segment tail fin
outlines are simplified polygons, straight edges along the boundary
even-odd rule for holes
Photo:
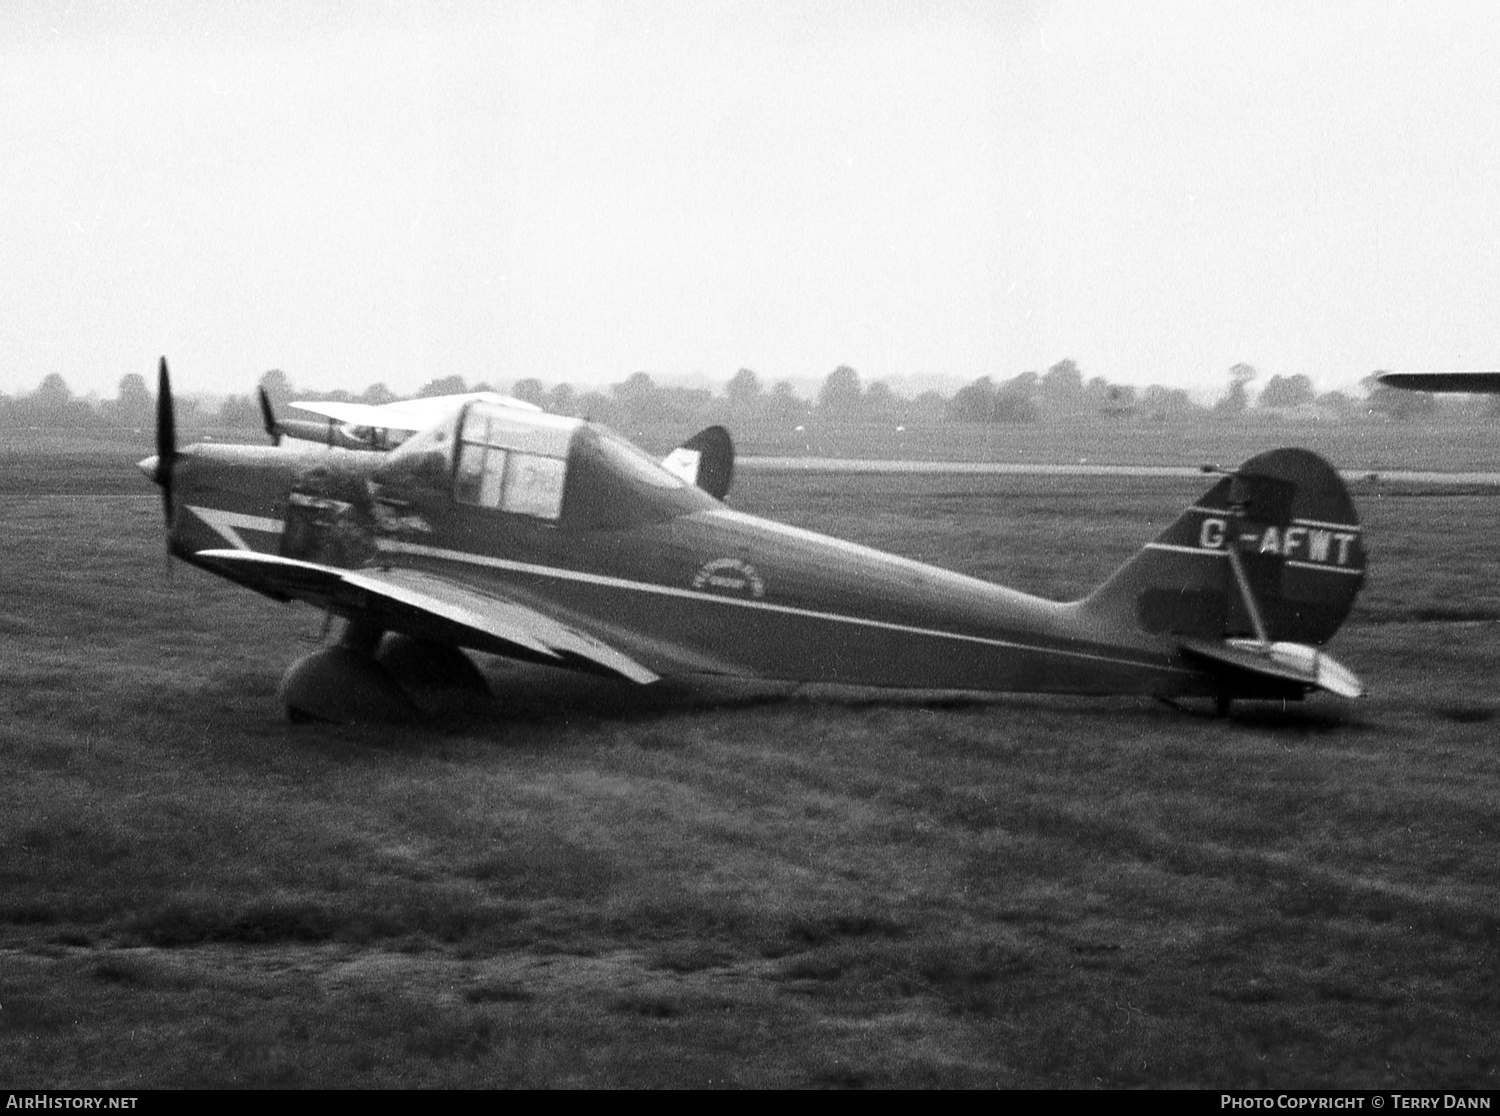
[[[696,485],[717,499],[724,499],[732,483],[735,453],[730,434],[721,426],[709,426],[675,449],[661,463],[666,469],[690,483]]]
[[[1357,516],[1348,492],[1335,470],[1318,455],[1302,449],[1279,449],[1256,455],[1219,482],[1081,604],[1085,611],[1132,622],[1150,632],[1199,639],[1249,638],[1319,645],[1330,639],[1349,613],[1364,578],[1365,554]],[[1230,547],[1240,561],[1230,560]]]

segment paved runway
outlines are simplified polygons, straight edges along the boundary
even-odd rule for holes
[[[737,468],[773,473],[798,473],[915,475],[1131,477],[1136,478],[1192,478],[1204,476],[1201,469],[1189,466],[1163,466],[926,461],[805,457],[744,456],[737,459]],[[1444,472],[1397,470],[1340,470],[1340,474],[1348,484],[1402,484],[1461,487],[1500,487],[1500,472]],[[152,491],[111,493],[5,493],[0,495],[16,498],[119,498],[123,496],[157,500],[160,495]]]
[[[768,457],[748,456],[737,459],[737,467],[770,472],[912,474],[945,475],[1092,476],[1108,476],[1154,478],[1189,478],[1203,475],[1201,468],[1186,466],[1157,466],[1078,464],[1049,464],[886,460],[813,457]],[[1361,482],[1471,486],[1500,486],[1500,472],[1454,472],[1341,470],[1345,482]]]

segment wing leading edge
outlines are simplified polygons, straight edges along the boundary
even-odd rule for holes
[[[194,559],[273,596],[298,599],[343,615],[370,618],[389,630],[531,661],[601,672],[641,684],[656,682],[659,676],[637,660],[576,627],[558,621],[533,608],[492,593],[481,592],[436,575],[409,569],[345,569],[248,550],[225,549],[197,551]]]

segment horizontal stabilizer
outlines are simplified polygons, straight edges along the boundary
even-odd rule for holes
[[[1330,692],[1346,698],[1363,697],[1364,688],[1357,676],[1326,653],[1307,645],[1290,642],[1275,642],[1264,644],[1252,639],[1229,639],[1224,641],[1192,640],[1184,642],[1182,649],[1186,653],[1265,678],[1287,681]]]
[[[585,632],[554,619],[533,608],[490,592],[482,592],[438,575],[412,570],[346,569],[249,550],[217,549],[195,552],[193,560],[273,595],[299,599],[345,616],[365,618],[387,629],[422,638],[555,665],[581,666],[643,684],[657,681],[658,675],[628,655]]]

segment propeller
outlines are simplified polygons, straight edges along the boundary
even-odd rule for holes
[[[174,465],[178,455],[175,425],[175,411],[171,394],[170,379],[165,356],[160,359],[158,384],[156,426],[156,456],[153,480],[162,490],[164,518],[170,527],[173,516],[172,487]]]
[[[166,524],[167,566],[170,576],[171,562],[171,532],[174,514],[173,493],[174,469],[178,455],[175,422],[175,412],[171,395],[170,380],[166,359],[162,356],[159,367],[156,424],[156,453],[138,462],[139,470],[162,489],[163,513]]]
[[[282,438],[280,427],[275,416],[272,404],[264,385],[258,387],[258,397],[265,431],[272,441],[273,446],[279,446]]]

